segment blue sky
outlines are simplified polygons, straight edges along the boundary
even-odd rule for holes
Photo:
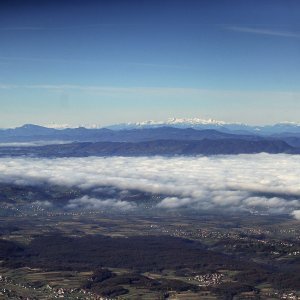
[[[195,1],[143,1],[85,0],[19,1],[1,1],[0,8],[0,127],[18,126],[24,123],[46,124],[50,123],[87,124],[95,123],[104,125],[114,123],[152,119],[160,120],[170,117],[200,117],[259,124],[272,123],[280,121],[300,121],[300,36],[299,1],[279,1],[273,0],[249,1]]]

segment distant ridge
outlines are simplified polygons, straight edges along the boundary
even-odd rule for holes
[[[300,147],[300,124],[296,123],[285,122],[272,125],[260,126],[251,126],[239,123],[227,123],[210,119],[209,120],[195,119],[177,119],[173,118],[165,122],[148,121],[146,122],[113,125],[106,128],[88,128],[84,127],[68,128],[50,128],[38,125],[28,124],[12,129],[4,129],[0,130],[0,143],[23,143],[43,141],[45,145],[47,141],[53,143],[53,141],[62,142],[131,142],[136,143],[140,142],[161,140],[194,141],[206,139],[211,140],[215,140],[234,139],[251,141],[272,140],[279,140],[285,142],[293,147]]]
[[[83,143],[74,143],[59,145],[50,145],[38,147],[21,147],[0,148],[0,157],[10,156],[11,157],[21,156],[52,157],[75,157],[98,156],[149,156],[160,155],[164,156],[185,155],[217,155],[252,154],[264,152],[274,154],[282,153],[291,154],[300,154],[300,149],[295,148],[280,140],[262,140],[256,141],[237,139],[222,139],[214,140],[208,139],[198,140],[199,141],[191,140],[187,141],[183,140],[159,140],[140,142],[135,143],[129,142],[99,142],[93,143],[89,142]]]
[[[113,130],[136,129],[150,128],[154,128],[168,126],[178,128],[208,129],[216,129],[216,130],[234,133],[246,133],[266,135],[283,133],[287,132],[298,133],[300,134],[300,123],[292,122],[282,122],[270,125],[257,126],[253,125],[248,125],[244,123],[233,122],[233,123],[212,119],[191,118],[171,118],[165,121],[153,121],[153,120],[141,122],[131,123],[124,123],[112,125],[105,127]]]
[[[288,132],[291,133],[300,133],[300,123],[287,121],[277,123],[268,125],[249,125],[245,123],[233,122],[227,122],[213,119],[193,118],[170,118],[165,121],[161,121],[151,120],[139,122],[133,122],[114,124],[105,126],[101,126],[97,124],[79,125],[77,126],[66,124],[51,123],[46,125],[42,125],[26,124],[20,127],[5,129],[0,129],[0,132],[6,130],[10,131],[14,130],[18,131],[23,130],[36,130],[44,128],[58,130],[66,130],[82,128],[93,130],[106,128],[116,131],[120,130],[143,129],[150,128],[171,127],[178,128],[209,129],[214,129],[220,131],[229,131],[233,133],[246,132],[253,134],[280,134]]]

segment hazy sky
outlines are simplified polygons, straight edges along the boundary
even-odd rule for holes
[[[215,1],[207,0],[165,1],[63,0],[22,1],[4,0],[0,2],[0,127],[7,127],[30,123],[46,124],[50,123],[87,124],[95,123],[103,125],[127,121],[158,120],[170,117],[200,117],[259,124],[283,121],[300,121],[300,4],[299,0]]]

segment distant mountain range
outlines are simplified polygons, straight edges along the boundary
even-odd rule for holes
[[[0,157],[13,156],[59,157],[75,157],[98,156],[145,156],[162,155],[166,156],[183,155],[216,155],[221,154],[225,155],[230,154],[251,154],[264,152],[274,154],[282,153],[293,154],[300,154],[300,149],[290,146],[286,142],[278,140],[262,140],[256,141],[237,139],[219,139],[215,140],[207,139],[201,140],[190,140],[186,141],[182,140],[158,140],[134,143],[130,142],[94,142],[76,143],[30,147],[0,147]]]
[[[17,136],[20,135],[36,135],[41,134],[43,135],[53,133],[57,130],[62,131],[68,134],[74,130],[83,132],[85,130],[93,130],[108,129],[116,131],[122,130],[143,129],[166,127],[180,128],[183,129],[190,128],[199,130],[212,129],[224,132],[239,134],[243,133],[247,134],[266,135],[290,134],[291,135],[300,134],[300,123],[290,122],[283,122],[271,125],[257,126],[249,125],[242,123],[229,123],[212,119],[190,118],[171,118],[165,121],[153,121],[153,120],[141,122],[116,124],[103,127],[96,125],[92,125],[72,127],[67,124],[51,124],[47,126],[41,126],[30,124],[23,125],[23,126],[11,129],[0,129],[0,136],[5,133]]]
[[[10,142],[51,141],[66,141],[89,142],[109,141],[112,142],[136,142],[156,140],[189,140],[216,139],[241,138],[248,140],[258,140],[266,137],[256,134],[252,134],[249,132],[232,132],[228,130],[224,131],[212,129],[205,129],[183,128],[161,126],[157,127],[148,127],[136,129],[126,129],[114,130],[105,128],[95,129],[88,129],[83,127],[75,128],[69,128],[61,130],[29,124],[13,129],[0,130],[0,143]]]
[[[246,125],[237,125],[241,130],[228,128],[234,124],[219,123],[215,121],[205,123],[200,121],[188,122],[183,120],[179,121],[174,120],[168,124],[140,124],[135,127],[131,125],[113,129],[109,128],[90,129],[82,127],[74,128],[58,129],[29,124],[13,129],[6,129],[0,130],[0,156],[19,155],[55,156],[122,155],[128,156],[149,155],[189,155],[202,154],[206,155],[221,154],[256,153],[262,152],[300,154],[300,126],[296,124],[280,124],[262,127],[258,130]],[[189,125],[194,124],[192,129]]]
[[[108,126],[106,128],[114,130],[142,129],[149,128],[155,128],[168,126],[169,127],[182,128],[205,129],[213,129],[224,132],[253,134],[266,135],[278,134],[287,133],[296,133],[300,134],[300,123],[287,122],[283,122],[271,125],[259,126],[253,126],[241,123],[229,123],[212,119],[188,118],[171,118],[166,121],[149,121],[133,123],[125,123]]]

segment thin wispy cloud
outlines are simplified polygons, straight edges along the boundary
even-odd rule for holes
[[[4,56],[0,56],[0,64],[10,62],[34,62],[57,63],[72,63],[93,64],[114,65],[117,63],[115,62],[103,61],[95,59],[88,60],[76,59],[51,58],[39,57],[16,57]],[[152,68],[175,69],[188,69],[191,67],[187,65],[173,64],[154,63],[140,62],[118,62],[119,65],[128,66],[133,66],[145,68]]]
[[[1,28],[0,26],[0,31],[37,31],[45,29],[42,27],[25,26],[24,26],[20,27],[3,27]]]
[[[66,30],[89,29],[100,29],[110,27],[131,27],[152,26],[152,23],[129,23],[103,23],[85,24],[69,26],[14,26],[0,27],[0,31],[48,31]],[[186,22],[188,23],[181,23],[181,26],[190,27],[216,26],[221,26],[225,24],[221,23],[201,22],[196,22],[192,23]],[[167,26],[171,25],[167,22],[160,24],[163,26]]]
[[[95,64],[96,62],[97,61],[87,60],[73,59],[53,58],[49,58],[29,57],[12,57],[0,56],[0,64],[2,63],[11,64],[28,63],[32,64],[37,63],[42,63],[49,64],[47,63],[58,64]],[[98,64],[101,62],[97,62]]]
[[[259,91],[223,90],[219,90],[183,87],[134,87],[111,86],[89,85],[65,84],[10,84],[0,83],[0,89],[10,89],[12,90],[17,89],[40,90],[57,91],[55,90],[64,91],[75,91],[105,94],[134,94],[143,95],[166,96],[176,95],[202,97],[206,96],[221,97],[225,99],[235,98],[252,100],[253,98],[266,99],[272,99],[285,100],[290,98],[293,99],[300,99],[300,92],[295,92],[279,91],[275,92],[271,91]]]
[[[230,26],[226,26],[228,27],[224,27],[228,30],[239,32],[247,33],[252,34],[265,35],[282,37],[289,38],[300,38],[300,33],[298,33],[287,31],[281,31],[269,29],[259,28],[250,27]]]
[[[0,56],[0,62],[18,61],[33,62],[50,62],[56,63],[54,62],[61,63],[97,63],[95,62],[100,63],[99,61],[93,60],[84,60],[70,59],[54,58],[34,57],[18,57],[4,56]]]
[[[155,68],[166,68],[183,69],[188,69],[191,67],[187,65],[181,65],[169,64],[151,63],[145,63],[134,62],[130,63],[127,63],[134,66],[148,67]]]
[[[4,27],[0,27],[0,31],[49,31],[53,30],[55,31],[59,30],[63,30],[86,29],[98,28],[114,26],[124,26],[124,24],[112,23],[99,23],[97,24],[91,24],[72,26],[54,26],[50,27],[42,26],[30,26]]]

